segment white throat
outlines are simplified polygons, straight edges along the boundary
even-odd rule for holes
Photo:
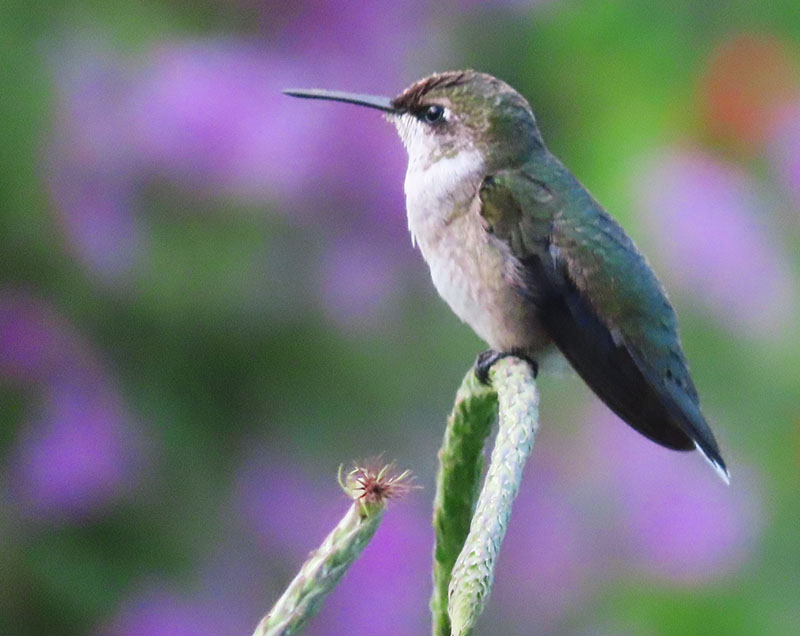
[[[465,150],[452,157],[444,157],[431,164],[424,166],[410,159],[404,185],[409,227],[413,240],[420,241],[430,232],[436,233],[437,229],[448,222],[453,216],[466,212],[475,194],[483,172],[483,157],[475,150]]]
[[[422,130],[409,139],[405,138],[409,159],[404,185],[409,228],[413,242],[423,244],[437,234],[443,225],[447,224],[452,217],[466,211],[475,195],[484,171],[484,162],[481,153],[473,147],[468,147],[453,155],[436,157],[436,149],[429,148],[432,141]]]
[[[474,196],[483,174],[484,161],[480,152],[471,143],[455,154],[447,154],[440,146],[440,141],[436,134],[413,116],[407,114],[393,119],[409,157],[409,161],[404,186],[409,228],[414,242],[423,246],[427,239],[432,239],[454,214],[465,212]],[[445,117],[452,116],[446,111]]]

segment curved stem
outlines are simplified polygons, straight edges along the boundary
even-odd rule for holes
[[[437,474],[433,521],[435,536],[433,575],[434,588],[430,606],[433,616],[433,636],[450,636],[450,620],[448,614],[448,588],[452,569],[467,537],[478,493],[483,464],[483,447],[495,417],[497,398],[494,388],[480,383],[472,369],[464,377],[456,396],[455,406],[448,419],[442,447],[439,452],[439,468]]]
[[[514,499],[518,491],[524,466],[532,448],[538,424],[538,394],[530,364],[515,358],[506,358],[497,362],[490,371],[491,388],[473,384],[468,376],[462,385],[446,434],[441,456],[434,521],[436,528],[433,611],[435,636],[465,636],[471,633],[492,588],[496,558],[505,534]],[[482,465],[481,449],[490,425],[496,403],[498,407],[498,431],[485,482],[477,500],[474,516],[470,516]],[[460,480],[450,480],[450,450],[465,444],[467,452],[461,457]],[[447,502],[454,498],[461,506],[448,507]],[[465,516],[470,517],[468,532],[464,529]],[[446,609],[447,624],[440,614]],[[453,550],[458,550],[458,557],[453,557]]]

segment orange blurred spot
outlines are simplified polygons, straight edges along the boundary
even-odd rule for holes
[[[753,150],[761,146],[766,138],[777,110],[790,99],[800,94],[799,71],[795,56],[786,43],[773,36],[747,34],[737,36],[723,43],[714,51],[701,78],[699,99],[705,125],[716,136],[745,150]]]

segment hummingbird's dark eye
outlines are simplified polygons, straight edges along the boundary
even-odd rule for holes
[[[422,117],[426,123],[433,124],[438,122],[443,119],[445,111],[444,107],[434,104],[427,107],[422,114]]]

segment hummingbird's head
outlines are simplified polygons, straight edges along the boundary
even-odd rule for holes
[[[484,166],[491,170],[513,166],[525,160],[531,152],[544,147],[531,107],[521,95],[506,83],[487,74],[466,70],[434,74],[416,82],[395,97],[391,98],[323,90],[288,90],[283,92],[293,96],[341,101],[379,109],[394,123],[409,155],[409,164],[418,170],[423,170],[443,158],[454,158],[462,152],[478,153]]]
[[[479,153],[488,169],[509,167],[522,161],[543,144],[531,107],[521,95],[507,84],[487,74],[466,70],[434,74],[414,83],[391,101],[395,111],[388,114],[388,118],[393,121],[408,152],[410,164],[423,168],[443,158],[452,158],[464,151]]]

